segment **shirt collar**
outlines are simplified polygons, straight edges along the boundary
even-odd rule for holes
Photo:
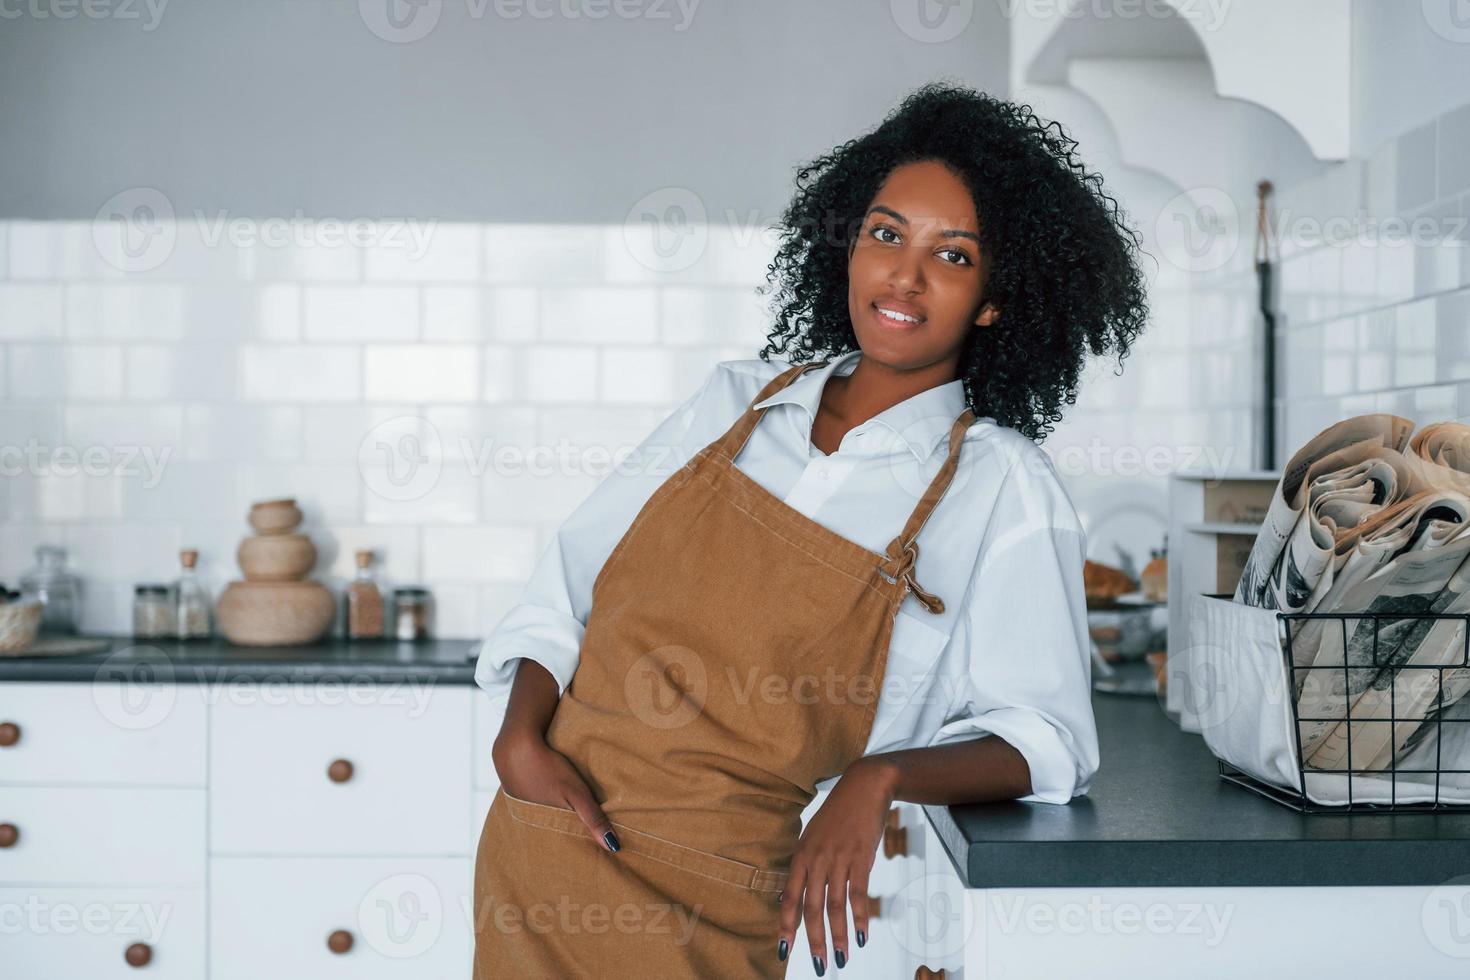
[[[869,423],[877,423],[892,431],[893,436],[909,449],[921,463],[944,444],[955,421],[967,405],[962,379],[958,379],[929,388],[873,416]],[[751,406],[757,410],[778,404],[796,404],[807,412],[809,434],[820,405],[821,394],[828,379],[835,374],[850,376],[862,354],[861,348],[832,358],[823,367],[808,371],[779,391]]]

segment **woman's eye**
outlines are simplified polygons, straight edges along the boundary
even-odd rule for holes
[[[965,264],[969,264],[969,259],[963,252],[957,249],[946,249],[940,254],[947,254],[956,256]]]
[[[891,229],[885,226],[876,226],[872,231],[873,236],[878,237],[885,233],[892,234],[897,237],[895,232]],[[887,241],[887,239],[882,239],[881,236],[880,240]]]

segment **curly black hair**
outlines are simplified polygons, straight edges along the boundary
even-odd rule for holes
[[[797,192],[776,227],[782,242],[765,278],[776,285],[774,325],[760,359],[779,353],[796,363],[839,355],[858,348],[848,309],[847,249],[861,228],[867,209],[892,169],[911,162],[939,161],[965,183],[976,205],[983,250],[992,263],[984,299],[997,305],[1001,316],[992,327],[974,330],[957,366],[971,409],[1040,442],[1062,418],[1061,405],[1074,403],[1086,353],[1118,355],[1118,370],[1148,317],[1144,277],[1138,264],[1142,238],[1127,225],[1115,199],[1104,192],[1101,174],[1087,171],[1059,123],[1042,124],[1031,108],[947,82],[931,82],[915,91],[875,129],[798,168]]]

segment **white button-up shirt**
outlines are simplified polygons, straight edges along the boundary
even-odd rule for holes
[[[1047,454],[1022,433],[981,417],[967,429],[953,482],[918,536],[917,584],[945,600],[944,612],[931,614],[909,593],[899,609],[866,755],[998,734],[1020,752],[1029,764],[1033,792],[1021,800],[1061,804],[1087,791],[1100,759],[1090,696],[1090,649],[1083,580],[1086,540],[1076,511]],[[720,362],[694,394],[666,418],[565,520],[541,556],[521,596],[482,644],[475,681],[497,698],[507,697],[519,657],[543,664],[564,692],[577,668],[595,577],[647,499],[666,479],[729,428],[765,385],[791,363],[755,358]],[[961,379],[938,385],[902,401],[847,432],[833,455],[824,454],[810,442],[824,384],[834,373],[851,374],[862,354],[857,349],[805,374],[756,406],[769,406],[737,458],[739,468],[795,510],[879,555],[899,533],[946,456],[949,429],[966,404]]]

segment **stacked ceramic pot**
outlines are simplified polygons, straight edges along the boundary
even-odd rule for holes
[[[217,616],[219,630],[232,644],[254,646],[276,646],[309,643],[321,638],[331,627],[335,614],[335,602],[329,590],[307,577],[316,563],[316,550],[309,536],[296,532],[303,515],[292,498],[259,502],[252,506],[247,519],[255,534],[242,540],[236,555],[245,580],[229,582],[218,603]]]

